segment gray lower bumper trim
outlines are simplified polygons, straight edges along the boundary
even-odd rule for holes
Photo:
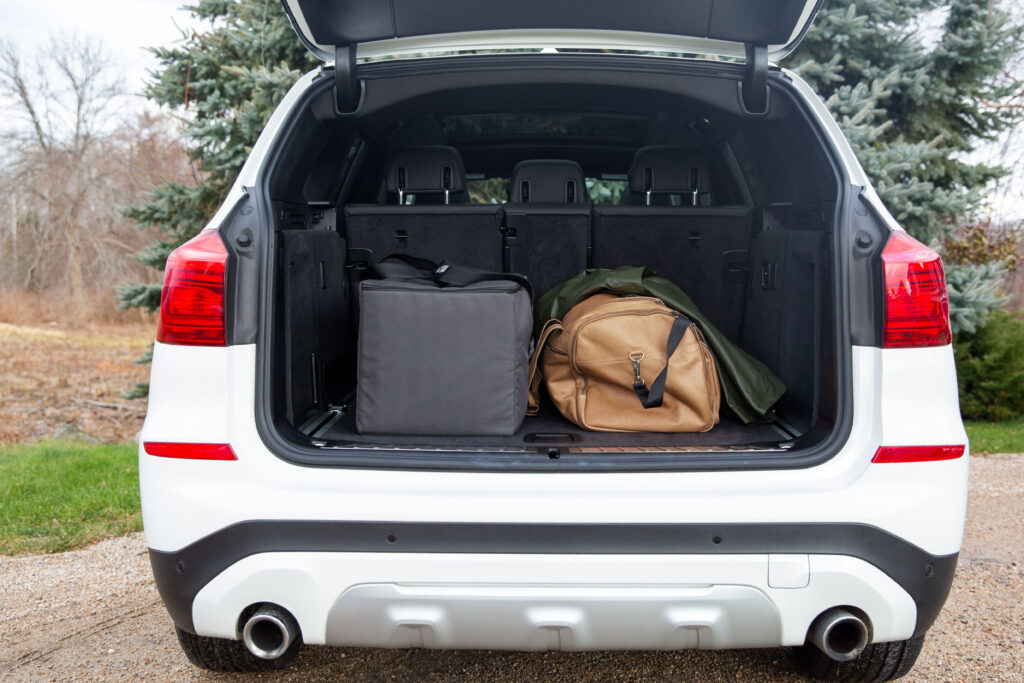
[[[934,622],[950,590],[958,555],[934,556],[903,539],[871,525],[846,523],[684,524],[536,524],[301,521],[257,520],[228,526],[175,552],[149,551],[158,590],[175,624],[188,631],[194,631],[191,611],[194,598],[205,585],[229,566],[248,556],[265,552],[515,553],[520,554],[729,554],[796,553],[846,555],[862,559],[880,569],[908,592],[917,604],[916,636],[924,633]]]
[[[358,647],[408,647],[535,651],[554,650],[570,651],[623,649],[648,650],[712,649],[779,646],[782,635],[779,613],[764,593],[752,587],[731,585],[686,587],[558,586],[460,586],[444,585],[414,586],[383,583],[358,585],[343,592],[329,612],[326,627],[326,643]]]

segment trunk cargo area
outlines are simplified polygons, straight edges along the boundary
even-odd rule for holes
[[[765,280],[751,284],[746,269],[739,271],[744,277],[734,277],[718,258],[705,258],[706,268],[694,261],[686,276],[697,279],[687,291],[700,306],[702,291],[713,305],[700,308],[732,340],[768,366],[788,387],[775,409],[776,419],[768,424],[744,424],[723,405],[719,424],[704,433],[603,433],[584,430],[565,420],[543,393],[541,414],[527,417],[513,436],[407,436],[357,433],[355,426],[357,305],[354,299],[361,268],[345,268],[343,239],[333,232],[306,231],[285,233],[287,308],[291,311],[284,331],[289,422],[312,441],[330,445],[404,446],[479,449],[530,449],[544,447],[615,449],[750,447],[757,449],[777,448],[809,430],[821,416],[818,404],[823,361],[822,328],[824,324],[827,250],[820,234],[783,230],[760,236],[738,251],[748,253]],[[724,308],[714,308],[714,300],[735,298]],[[651,254],[644,260],[664,258],[665,247],[658,256]],[[692,236],[680,249],[692,249]],[[708,233],[715,230],[714,222],[709,222]],[[723,254],[715,245],[715,257]]]
[[[752,119],[736,109],[736,79],[716,77],[644,75],[589,69],[587,93],[576,86],[581,72],[566,66],[560,87],[543,81],[529,88],[507,85],[540,78],[528,69],[412,75],[369,64],[364,72],[384,74],[367,81],[360,116],[338,119],[329,111],[331,91],[314,98],[296,123],[266,184],[274,230],[272,319],[269,329],[272,427],[288,441],[306,449],[340,450],[411,451],[538,454],[721,451],[786,452],[827,438],[839,415],[835,244],[840,198],[835,170],[806,117],[783,91],[772,87],[770,115]],[[525,275],[539,294],[587,268],[646,267],[679,286],[726,337],[769,368],[788,387],[767,423],[746,425],[723,405],[719,424],[704,433],[608,433],[583,430],[564,419],[545,395],[539,415],[527,416],[515,435],[501,436],[359,434],[355,411],[359,322],[358,285],[373,264],[394,253]],[[398,150],[443,147],[455,150],[464,183],[448,202],[426,192],[395,195],[392,162]],[[686,156],[694,183],[693,197],[654,182],[654,195],[645,197],[638,159],[651,147]],[[587,192],[566,198],[541,196],[544,169],[578,167]],[[520,196],[520,162],[534,160],[530,200]],[[412,101],[400,94],[415,84],[416,91],[437,90]]]

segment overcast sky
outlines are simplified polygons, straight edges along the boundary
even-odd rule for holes
[[[0,35],[28,51],[45,45],[51,36],[78,34],[99,39],[106,45],[117,62],[123,65],[126,85],[132,92],[140,92],[148,69],[155,68],[155,62],[145,48],[170,43],[181,37],[177,26],[187,27],[189,22],[187,13],[178,9],[186,0],[0,0]]]

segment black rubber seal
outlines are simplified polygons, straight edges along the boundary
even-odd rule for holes
[[[857,557],[879,568],[909,593],[918,608],[914,636],[923,634],[934,622],[950,590],[959,554],[935,556],[908,542],[874,526],[849,523],[735,524],[546,524],[289,521],[245,521],[213,533],[176,552],[149,551],[157,588],[176,626],[193,633],[192,604],[199,591],[224,570],[245,557],[263,552],[319,552],[543,554],[746,554],[783,553],[833,554]]]

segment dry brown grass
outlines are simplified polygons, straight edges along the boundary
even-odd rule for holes
[[[146,407],[146,400],[127,400],[122,397],[135,383],[148,381],[149,366],[133,363],[146,351],[154,336],[155,325],[141,323],[114,325],[93,322],[72,330],[54,323],[31,326],[0,322],[0,444],[34,441],[50,437],[62,425],[105,442],[120,442],[133,439],[141,427]]]
[[[101,291],[88,297],[82,306],[76,305],[66,294],[53,292],[41,293],[18,290],[0,289],[0,323],[37,326],[55,324],[61,328],[76,328],[98,323],[112,325],[150,324],[155,326],[156,316],[137,309],[126,311],[117,311],[114,291]]]

